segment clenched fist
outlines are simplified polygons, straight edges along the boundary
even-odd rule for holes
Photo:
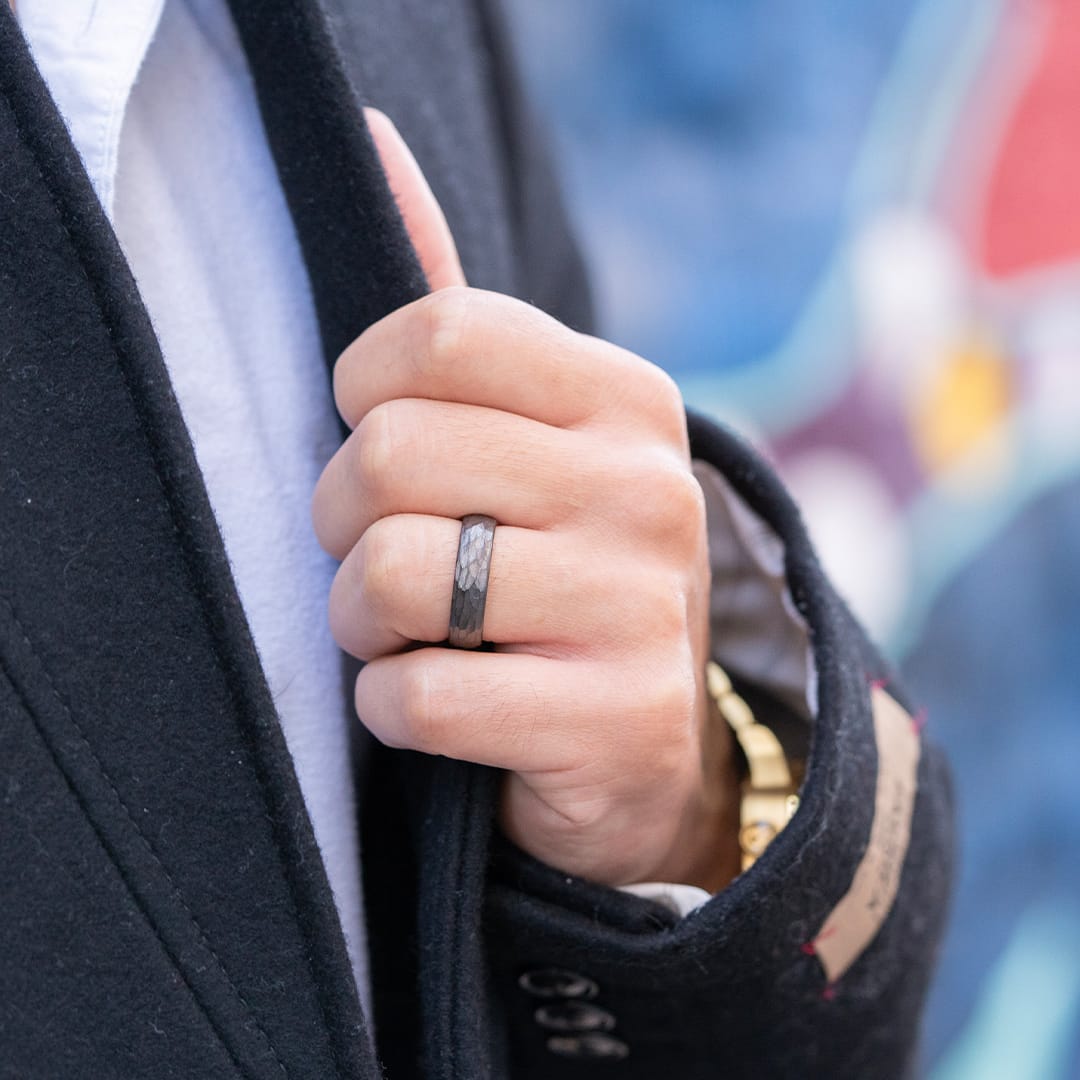
[[[342,562],[330,596],[330,622],[341,647],[368,662],[356,682],[356,704],[362,721],[382,742],[506,769],[500,826],[521,848],[563,870],[612,885],[660,879],[720,888],[738,869],[731,755],[705,777],[701,741],[709,710],[704,681],[708,642],[709,568],[703,494],[691,473],[683,406],[677,387],[659,368],[608,343],[580,335],[522,301],[466,287],[447,225],[415,162],[387,118],[369,111],[371,131],[434,292],[371,326],[340,357],[333,377],[337,408],[353,432],[325,469],[315,492],[312,515],[321,544]],[[487,514],[497,520],[483,628],[493,652],[444,649],[462,516]]]

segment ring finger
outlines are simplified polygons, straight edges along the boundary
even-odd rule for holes
[[[346,651],[365,660],[400,651],[412,642],[441,642],[447,637],[455,564],[461,528],[459,520],[426,515],[400,514],[382,518],[371,525],[344,561],[335,578],[330,595],[330,624],[337,641]],[[622,575],[611,559],[593,561],[583,557],[571,534],[500,526],[495,531],[483,625],[485,640],[504,645],[525,644],[555,653],[562,647],[595,640],[603,632],[610,641],[612,626],[625,625],[631,620],[620,618],[620,610],[628,601]],[[597,612],[605,612],[606,626],[599,626]]]

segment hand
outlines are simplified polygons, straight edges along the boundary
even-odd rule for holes
[[[321,544],[342,562],[329,599],[332,630],[343,648],[368,662],[356,682],[356,703],[363,722],[382,742],[506,769],[500,826],[520,847],[561,869],[612,885],[648,880],[680,881],[719,889],[738,869],[730,753],[716,777],[702,775],[702,730],[709,712],[703,677],[708,645],[709,568],[703,494],[691,473],[683,404],[674,383],[659,368],[610,344],[576,333],[524,302],[466,287],[449,229],[416,163],[386,117],[369,110],[369,122],[395,195],[434,292],[371,326],[342,354],[333,373],[336,403],[352,434],[326,467],[313,498],[313,520]],[[494,653],[416,646],[445,640],[461,516],[485,513],[497,519],[483,631]]]

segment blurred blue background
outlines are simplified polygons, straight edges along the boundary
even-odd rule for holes
[[[534,98],[554,130],[573,216],[589,253],[605,334],[668,368],[691,402],[746,431],[771,455],[800,500],[829,570],[928,710],[930,731],[951,753],[960,805],[961,867],[951,926],[925,1022],[924,1072],[937,1080],[1080,1077],[1080,385],[1080,5],[1073,0],[755,0],[509,0],[515,34]]]

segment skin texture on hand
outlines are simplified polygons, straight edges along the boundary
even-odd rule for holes
[[[342,561],[330,598],[330,624],[342,648],[368,662],[356,682],[356,706],[365,725],[384,743],[506,769],[499,825],[522,849],[563,870],[611,885],[659,879],[719,889],[738,871],[737,810],[730,738],[711,732],[709,777],[702,764],[703,737],[710,714],[703,677],[708,645],[709,567],[703,493],[691,473],[683,403],[673,381],[659,368],[611,344],[578,334],[524,302],[467,287],[447,224],[417,165],[387,117],[368,109],[369,125],[433,293],[374,324],[341,355],[334,372],[335,403],[353,433],[326,467],[313,498],[313,520],[321,545]],[[494,652],[471,652],[433,647],[446,639],[461,517],[486,513],[497,520],[483,630]]]

